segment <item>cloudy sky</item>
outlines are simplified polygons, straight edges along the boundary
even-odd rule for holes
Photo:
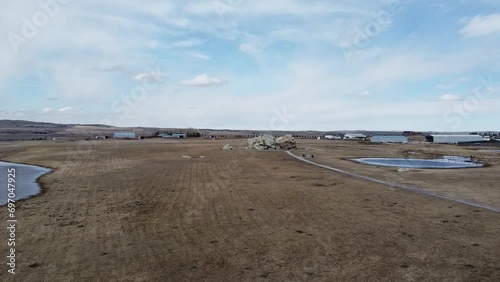
[[[411,0],[273,0],[144,0],[41,0],[37,1],[3,1],[0,16],[0,118],[70,123],[100,123],[124,126],[188,127],[203,128],[316,130],[370,129],[375,130],[445,130],[449,131],[500,130],[500,0],[461,1]]]

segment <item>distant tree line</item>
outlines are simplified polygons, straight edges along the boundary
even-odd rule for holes
[[[196,131],[188,131],[186,134],[187,137],[193,137],[198,138],[196,137],[201,137],[201,133]]]

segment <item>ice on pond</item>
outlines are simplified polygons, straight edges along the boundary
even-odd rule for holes
[[[470,158],[462,157],[446,156],[439,159],[417,159],[395,158],[364,158],[354,159],[356,162],[369,165],[380,166],[392,167],[405,168],[417,168],[440,169],[465,168],[470,168],[481,167],[484,165],[479,163],[473,162]]]

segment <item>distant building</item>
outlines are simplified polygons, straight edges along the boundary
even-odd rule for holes
[[[334,140],[343,139],[339,136],[329,135],[325,135],[324,138],[325,139],[332,140]]]
[[[460,143],[475,142],[479,142],[483,141],[483,137],[480,135],[429,135],[424,138],[426,138],[426,142],[438,143],[447,144],[445,143],[452,144]]]
[[[133,132],[115,132],[113,136],[113,138],[118,139],[136,139],[136,134]]]
[[[408,142],[408,138],[405,136],[374,136],[370,138],[370,141],[373,143],[406,143]]]
[[[162,138],[186,138],[187,136],[186,134],[182,134],[178,133],[180,134],[160,134],[159,136]]]
[[[367,138],[367,136],[363,134],[355,133],[351,134],[345,134],[344,137],[345,140],[358,139],[358,140],[362,139],[363,140]]]

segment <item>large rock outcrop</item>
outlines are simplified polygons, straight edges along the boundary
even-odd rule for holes
[[[265,134],[260,136],[253,138],[247,140],[247,144],[246,149],[259,150],[289,150],[298,149],[298,145],[296,143],[295,138],[290,135],[283,136],[277,138],[271,135]]]
[[[276,141],[282,149],[287,150],[291,150],[298,149],[299,147],[296,142],[295,138],[290,135],[287,135],[283,136],[276,138]]]

